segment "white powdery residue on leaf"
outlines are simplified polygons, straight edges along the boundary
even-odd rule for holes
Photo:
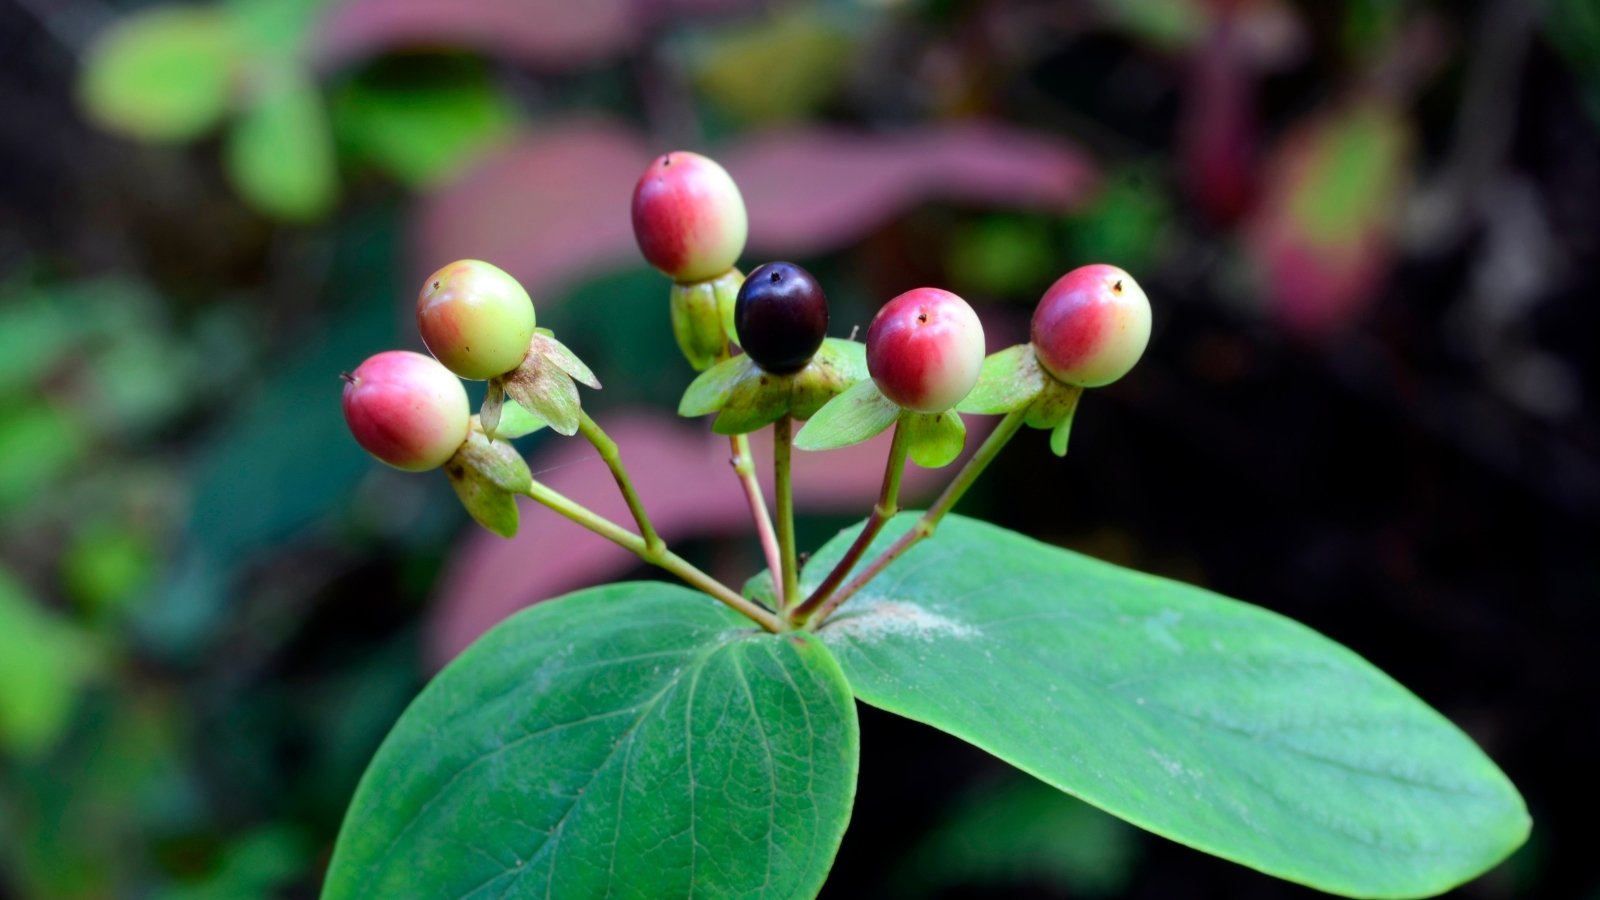
[[[824,637],[846,637],[860,642],[873,643],[891,637],[908,637],[930,642],[938,637],[971,638],[979,634],[978,629],[935,612],[915,603],[890,600],[879,600],[866,603],[835,619],[822,629]]]

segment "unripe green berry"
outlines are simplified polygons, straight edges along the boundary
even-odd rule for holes
[[[679,150],[655,158],[637,182],[632,199],[632,220],[636,240],[647,262],[682,284],[714,278],[733,268],[744,248],[748,229],[746,208],[735,181],[718,163],[702,155]]]
[[[535,329],[535,311],[528,293],[518,281],[500,268],[479,260],[459,260],[439,269],[425,281],[417,299],[417,324],[427,348],[450,370],[463,378],[482,380],[504,375],[520,365],[528,351]]]
[[[958,295],[936,288],[920,288],[902,294],[889,301],[872,320],[866,339],[866,355],[869,372],[882,393],[901,407],[923,413],[938,413],[953,407],[970,393],[978,377],[986,353],[983,328],[973,309]]]
[[[377,459],[402,470],[423,471],[439,467],[449,460],[467,438],[470,425],[470,410],[467,394],[460,380],[435,359],[409,351],[387,351],[371,357],[346,378],[342,404],[347,425],[358,443]]]
[[[1062,382],[1082,387],[1104,386],[1121,378],[1138,362],[1149,342],[1151,327],[1151,309],[1145,293],[1124,270],[1110,265],[1097,264],[1080,267],[1059,278],[1046,292],[1032,318],[1032,341],[1036,356],[1043,367]]]

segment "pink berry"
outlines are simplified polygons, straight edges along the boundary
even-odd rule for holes
[[[1103,386],[1119,379],[1137,363],[1149,342],[1152,312],[1147,298],[1137,283],[1123,269],[1103,264],[1082,266],[1061,277],[1046,292],[1032,318],[1032,341],[1037,357],[1046,370],[1065,383],[1083,387]]]
[[[467,394],[460,380],[434,358],[408,351],[390,351],[371,356],[347,377],[342,400],[346,423],[359,444],[379,460],[405,471],[423,471],[439,467],[451,458],[467,438],[471,420]]]
[[[871,323],[866,338],[866,354],[869,373],[883,394],[904,408],[923,413],[943,412],[964,399],[976,383],[986,351],[982,325],[972,308],[958,295],[936,288],[920,288],[899,295],[883,306]]]
[[[417,299],[418,328],[427,347],[444,366],[462,378],[482,380],[504,375],[519,366],[527,353],[535,330],[535,311],[528,293],[514,277],[492,264],[477,260],[460,260],[442,267],[425,281]]]
[[[735,182],[719,164],[703,155],[679,150],[656,158],[637,182],[632,199],[632,222],[637,243],[648,262],[680,283],[692,283],[718,277],[733,267],[745,246],[748,225],[744,202]]]

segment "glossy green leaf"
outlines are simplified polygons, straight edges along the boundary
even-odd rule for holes
[[[258,72],[259,89],[228,135],[225,147],[225,161],[230,178],[241,195],[253,207],[270,216],[291,221],[311,221],[329,212],[337,199],[338,187],[330,125],[319,93],[307,74],[288,68]]]
[[[769,635],[702,595],[670,584],[646,582],[609,585],[540,604],[500,624],[443,671],[403,715],[364,775],[343,826],[324,887],[324,900],[391,896],[490,897],[805,897],[815,895],[827,874],[851,811],[859,740],[852,699],[835,661],[814,636]]]
[[[965,445],[966,429],[960,415],[952,409],[936,414],[913,413],[906,416],[903,427],[908,429],[907,453],[912,462],[924,468],[941,468],[953,462],[960,454]]]
[[[916,546],[849,602],[820,631],[862,701],[950,732],[1084,800],[1166,837],[1280,877],[1354,897],[1419,897],[1441,892],[1494,866],[1527,838],[1530,818],[1514,786],[1464,733],[1355,653],[1284,617],[1191,586],[1111,566],[974,520],[950,516],[933,538]],[[825,573],[855,535],[852,530],[831,541],[804,571]],[[877,539],[881,548],[915,519],[902,514]]]
[[[863,379],[830,401],[811,417],[795,436],[795,448],[809,451],[821,451],[842,448],[866,441],[892,426],[902,413],[901,408],[883,394],[871,379]]]
[[[211,7],[175,7],[157,8],[122,19],[101,38],[91,51],[79,88],[80,101],[89,117],[107,130],[146,141],[182,141],[196,138],[216,125],[228,109],[240,46],[226,17]]]
[[[956,407],[958,411],[990,415],[1006,414],[1033,401],[1047,386],[1046,380],[1051,378],[1038,363],[1031,344],[1020,344],[991,354],[984,360],[977,383],[969,394]]]

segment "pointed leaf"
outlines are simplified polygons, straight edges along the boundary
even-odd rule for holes
[[[1356,654],[1296,622],[1192,586],[1122,569],[973,520],[951,515],[933,538],[918,545],[846,604],[818,633],[837,654],[858,699],[958,735],[1057,787],[1158,834],[1292,881],[1355,897],[1416,897],[1439,893],[1487,870],[1526,840],[1530,820],[1517,790],[1473,742],[1450,722]],[[804,571],[824,573],[854,538],[854,529],[831,541]],[[880,548],[913,524],[913,515],[891,521],[876,542]]]
[[[739,355],[719,363],[704,371],[691,382],[680,401],[678,415],[688,417],[696,417],[718,411],[727,401],[735,385],[754,368],[754,364],[746,355]]]
[[[814,896],[822,885],[849,817],[857,770],[858,731],[850,692],[829,652],[813,636],[767,634],[700,594],[657,581],[593,589],[539,605],[499,625],[443,671],[409,708],[374,758],[356,793],[335,849],[323,897],[329,899],[382,896],[633,897]]]
[[[449,482],[469,515],[483,527],[502,537],[511,538],[517,533],[520,524],[514,495],[495,485],[476,469],[463,464],[452,462],[445,469]]]
[[[959,457],[965,445],[966,429],[960,415],[952,409],[936,414],[912,413],[905,418],[905,425],[908,429],[908,454],[913,463],[924,468],[941,468],[949,464]]]
[[[543,359],[530,354],[523,365],[505,378],[505,389],[514,401],[544,420],[554,431],[565,436],[577,434],[581,411],[581,403],[576,386],[568,374]]]
[[[1046,386],[1045,379],[1051,377],[1039,366],[1031,344],[1021,344],[991,354],[984,360],[977,383],[969,394],[955,408],[961,412],[994,415],[1004,414],[1023,407],[1034,399]]]
[[[831,400],[809,419],[795,437],[794,446],[801,450],[820,451],[842,448],[870,439],[893,425],[902,412],[900,407],[883,395],[872,380],[866,378]]]

